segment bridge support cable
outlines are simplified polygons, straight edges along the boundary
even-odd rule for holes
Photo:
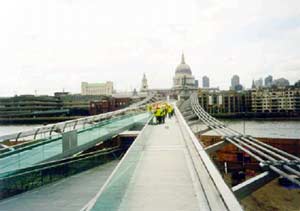
[[[280,175],[284,177],[293,183],[299,185],[300,187],[300,182],[294,178],[290,175],[282,171],[282,168],[280,162],[271,157],[267,155],[265,155],[260,151],[259,151],[252,147],[247,144],[241,142],[239,139],[235,138],[233,140],[229,138],[224,138],[232,144],[234,145],[241,150],[245,152],[251,156],[255,159],[260,162],[260,165],[264,168],[270,169]],[[287,166],[289,172],[293,171],[292,173],[296,170],[289,168],[289,166]],[[264,157],[268,159],[269,160],[265,160],[261,157]],[[259,154],[260,156],[256,155]],[[251,150],[248,149],[250,148]]]
[[[201,161],[207,170],[207,171],[212,179],[212,181],[214,185],[219,192],[220,196],[223,200],[228,210],[239,210],[241,209],[234,196],[228,187],[224,182],[219,172],[213,163],[208,155],[208,154],[205,149],[197,139],[193,132],[190,129],[186,121],[184,121],[183,117],[180,112],[179,112],[177,107],[175,107],[175,112],[177,113],[176,115],[179,121],[183,128],[186,128],[187,132],[190,137],[198,155],[201,159]]]
[[[257,143],[271,150],[287,157],[290,159],[294,159],[294,161],[290,161],[290,162],[294,162],[297,167],[300,168],[300,158],[298,158],[298,157],[288,153],[280,149],[274,147],[270,145],[264,143],[250,136],[248,138],[252,141]]]
[[[270,160],[273,162],[278,162],[283,168],[296,175],[299,177],[300,177],[300,172],[296,170],[293,168],[292,167],[297,167],[299,168],[299,165],[296,165],[294,161],[292,161],[285,157],[269,149],[258,144],[253,142],[254,141],[249,140],[250,137],[246,136],[245,137],[240,134],[238,137],[242,141],[243,141],[255,146],[254,150],[260,149],[261,150],[273,156],[274,157],[281,159],[279,160]],[[229,128],[225,128],[227,131],[231,129]],[[278,148],[275,148],[271,146],[273,150]],[[264,143],[262,142],[256,141],[259,143]],[[252,139],[257,140],[255,139],[251,137]],[[298,158],[295,156],[294,156],[294,157]],[[273,158],[271,157],[270,157],[271,159]],[[269,146],[271,145],[266,145]],[[242,143],[244,142],[240,142]]]
[[[261,145],[262,145],[270,149],[286,156],[296,160],[299,161],[300,161],[300,158],[299,158],[295,156],[285,152],[281,150],[264,143],[250,136],[246,136],[242,138],[246,138],[251,140],[249,141],[254,141]],[[231,135],[243,136],[244,135],[230,128],[224,127],[224,124],[220,123],[222,124],[216,125],[220,128],[226,128],[224,129],[234,134]],[[210,122],[211,123],[216,123],[216,119],[212,117],[204,111],[205,112],[203,113],[207,115],[200,115],[205,118],[204,119]],[[280,157],[280,155],[278,154],[275,155],[278,157]],[[289,161],[286,157],[285,160],[285,161]],[[281,156],[281,159],[283,159],[285,157]],[[201,107],[201,112],[203,112],[203,110]],[[210,118],[206,117],[209,116],[210,116]],[[200,105],[197,106],[200,107]],[[219,120],[218,122],[220,122]]]
[[[262,166],[266,167],[276,173],[286,178],[295,184],[300,185],[300,182],[294,178],[289,174],[293,174],[300,177],[300,172],[294,168],[300,168],[300,158],[283,151],[274,147],[264,143],[250,136],[243,135],[239,132],[225,126],[225,124],[211,116],[200,106],[198,99],[197,93],[191,94],[191,96],[189,101],[193,111],[203,123],[218,134],[224,137],[224,140],[234,145],[254,158],[260,162]]]

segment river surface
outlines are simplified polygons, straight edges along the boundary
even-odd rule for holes
[[[222,120],[227,126],[240,132],[243,133],[244,129],[244,124],[245,126],[245,134],[251,135],[257,137],[262,137],[283,138],[296,138],[300,139],[300,121],[286,120],[278,120],[274,121],[268,120],[230,120],[226,119],[228,120]]]
[[[221,121],[226,123],[230,127],[242,133],[243,133],[243,126],[245,121],[245,130],[246,134],[251,135],[257,137],[261,137],[284,138],[300,138],[300,121],[284,120],[277,121],[254,120],[231,120],[225,119]],[[34,128],[35,128],[41,125],[0,125],[0,136],[3,135],[17,132]]]

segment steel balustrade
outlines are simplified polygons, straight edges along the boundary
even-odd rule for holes
[[[155,94],[151,94],[143,100],[133,104],[126,108],[115,111],[87,117],[61,122],[62,123],[51,124],[44,126],[28,130],[15,133],[6,135],[0,136],[0,143],[7,140],[14,140],[18,141],[21,138],[32,136],[33,136],[33,141],[37,139],[38,135],[42,134],[46,134],[51,137],[52,133],[57,131],[61,132],[65,132],[68,127],[71,127],[68,129],[74,129],[83,127],[84,128],[86,123],[87,124],[92,123],[96,121],[100,121],[114,116],[123,114],[126,112],[135,111],[139,109],[145,105],[146,104],[153,101],[155,98]]]
[[[281,150],[262,142],[251,136],[243,134],[228,127],[222,122],[216,119],[206,112],[200,105],[198,99],[197,93],[194,93],[182,106],[183,110],[187,111],[189,105],[192,109],[192,110],[203,123],[209,128],[213,130],[218,134],[222,136],[224,140],[234,145],[241,150],[247,153],[255,159],[260,162],[260,165],[274,172],[287,179],[293,183],[300,186],[300,183],[297,179],[293,178],[291,174],[293,174],[299,177],[300,173],[297,169],[300,169],[300,158],[297,157]]]

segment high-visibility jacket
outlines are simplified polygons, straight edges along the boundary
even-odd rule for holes
[[[162,109],[161,108],[157,108],[154,114],[154,115],[158,117],[161,116],[162,116]]]
[[[152,106],[151,105],[147,105],[147,111],[150,112],[152,111]]]
[[[168,109],[168,113],[171,113],[173,111],[173,107],[171,106],[169,106]]]

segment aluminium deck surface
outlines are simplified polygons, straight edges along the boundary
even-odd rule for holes
[[[136,150],[129,151],[129,154],[136,154],[137,158],[126,158],[108,184],[102,191],[92,210],[123,210],[138,211],[142,210],[146,211],[185,210],[189,211],[198,210],[211,210],[207,197],[215,199],[215,206],[220,210],[226,210],[222,203],[217,192],[212,191],[208,197],[202,189],[203,187],[212,186],[207,175],[200,181],[194,168],[191,155],[184,137],[176,118],[171,119],[167,119],[165,124],[157,125],[148,125],[143,133],[147,134],[143,144],[139,143],[139,146],[134,146]],[[133,169],[128,163],[133,163],[138,160]],[[140,148],[141,153],[135,152]],[[133,171],[128,175],[128,170]],[[126,179],[126,182],[119,182]],[[205,185],[200,183],[205,181]]]

